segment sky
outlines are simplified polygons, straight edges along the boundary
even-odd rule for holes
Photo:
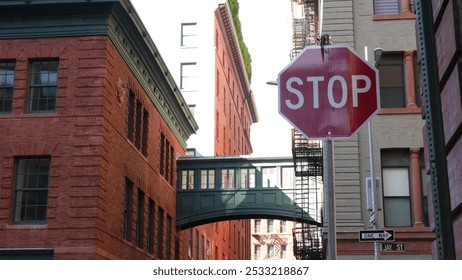
[[[278,75],[290,62],[290,53],[292,36],[291,17],[291,0],[276,0],[266,1],[262,7],[261,1],[253,0],[238,0],[240,8],[239,14],[243,36],[252,58],[252,74],[251,87],[255,100],[259,116],[259,121],[251,126],[251,141],[253,149],[252,156],[259,157],[284,156],[291,156],[291,126],[278,112],[278,87],[274,85],[268,85],[267,82],[277,80]],[[171,1],[131,0],[136,10],[146,8],[146,1],[150,2],[150,8]],[[143,16],[144,12],[139,12],[142,21],[150,33],[149,17]],[[170,15],[174,16],[174,10]]]

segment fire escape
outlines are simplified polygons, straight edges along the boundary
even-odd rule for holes
[[[304,223],[298,223],[293,230],[293,237],[294,255],[297,259],[304,260],[309,260],[324,259],[324,252],[322,244],[322,206],[323,158],[323,153],[322,142],[318,140],[309,140],[300,132],[295,129],[292,132],[292,150],[296,179],[294,199],[295,203],[300,207],[296,211],[301,211],[298,214],[311,216],[317,222],[312,224]],[[292,60],[307,46],[317,44],[319,40],[317,32],[318,28],[317,23],[318,0],[292,0],[293,34],[293,48],[291,52]]]

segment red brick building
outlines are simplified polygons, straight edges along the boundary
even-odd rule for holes
[[[175,158],[185,154],[187,138],[198,128],[166,66],[129,1],[122,0],[64,1],[57,6],[56,1],[38,0],[32,2],[0,1],[0,147],[0,259],[187,259],[187,236],[175,227],[176,177]]]
[[[214,47],[214,52],[208,52],[201,62],[199,51],[203,45],[195,46],[194,50],[199,52],[194,52],[190,49],[180,48],[178,56],[189,62],[193,61],[205,68],[204,61],[214,59],[214,64],[207,65],[214,68],[207,70],[215,74],[214,78],[207,77],[207,86],[215,91],[204,90],[205,85],[198,85],[198,89],[192,93],[203,97],[197,101],[197,108],[203,108],[196,111],[195,116],[207,114],[212,130],[208,130],[199,122],[201,129],[194,137],[201,138],[202,142],[213,140],[213,149],[210,149],[213,154],[205,154],[204,150],[197,146],[197,152],[202,155],[213,156],[248,155],[252,153],[252,146],[250,140],[250,126],[258,120],[258,115],[250,86],[250,82],[246,71],[229,5],[225,3],[217,4],[208,16],[213,17],[213,33],[203,33],[195,35],[213,39]],[[241,219],[217,222],[188,229],[191,242],[189,251],[191,259],[220,259],[235,260],[250,259],[250,241],[251,237],[250,230],[250,220]],[[209,102],[213,104],[213,108],[204,108],[203,102]],[[203,79],[202,73],[197,73],[197,80]],[[194,17],[188,14],[189,25]],[[181,20],[181,16],[177,16],[174,20]],[[205,22],[197,22],[198,26]],[[234,173],[229,177],[235,178]],[[181,3],[174,3],[184,7]],[[189,56],[183,52],[190,52]]]

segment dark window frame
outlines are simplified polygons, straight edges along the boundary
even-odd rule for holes
[[[123,237],[125,240],[130,241],[131,237],[132,210],[132,202],[133,186],[133,182],[127,178],[125,180],[125,192],[124,213],[124,220]]]
[[[158,208],[158,221],[157,248],[157,255],[158,259],[163,259],[164,257],[163,253],[163,249],[164,243],[163,245],[164,239],[164,212],[163,208],[159,207]]]
[[[380,78],[380,108],[407,108],[406,83],[409,82],[415,82],[413,81],[406,81],[404,57],[404,52],[390,52],[388,53],[384,53],[381,58],[378,66]]]
[[[14,85],[16,68],[16,62],[13,60],[0,60],[0,114],[8,114],[12,112],[13,106]],[[12,80],[8,77],[12,76]]]
[[[151,199],[149,199],[148,206],[148,217],[147,236],[147,249],[148,253],[153,254],[154,250],[154,224],[155,206],[155,202]]]
[[[51,156],[38,156],[36,157],[17,157],[15,160],[14,181],[13,190],[13,206],[11,220],[13,224],[46,224],[47,220],[48,204],[48,194],[50,186]],[[37,172],[30,172],[32,161],[38,161],[39,166]],[[31,206],[35,217],[32,219],[26,219],[28,214],[27,211]],[[23,166],[28,169],[20,172],[20,166],[24,164],[28,166]],[[37,201],[33,204],[25,203],[24,199],[28,200]],[[33,182],[35,174],[35,187],[31,188],[28,186]],[[48,162],[46,167],[42,167],[42,162]],[[18,187],[21,181],[23,182],[23,187]],[[28,194],[35,193],[35,198]],[[46,172],[41,168],[47,168]],[[47,187],[41,187],[43,183]],[[22,199],[20,203],[18,203],[18,199]],[[38,207],[42,208],[46,207],[40,211]],[[28,185],[24,188],[24,183]],[[22,176],[23,180],[19,180]],[[42,182],[46,179],[46,183]],[[20,210],[18,218],[18,210]],[[41,198],[38,195],[41,194]]]
[[[58,83],[59,59],[40,59],[38,60],[31,60],[29,64],[29,78],[28,82],[27,103],[27,113],[51,113],[56,112],[56,108],[58,92]],[[41,72],[43,66],[47,65],[52,69],[52,64],[56,64],[55,74],[51,74],[54,72],[52,70]],[[37,79],[40,80],[46,76],[48,80],[48,83],[39,82],[35,82]],[[54,97],[46,97],[48,89],[55,92],[51,93]],[[52,76],[56,75],[56,82],[50,82],[50,77],[54,77]],[[41,108],[43,100],[45,100],[45,109]],[[36,72],[35,70],[38,64],[40,66],[40,70]],[[36,89],[40,95],[39,97],[35,97]],[[45,98],[42,98],[42,95],[45,95]]]
[[[140,248],[143,248],[144,228],[144,209],[145,195],[143,191],[139,189],[138,188],[137,206],[137,210],[136,231],[136,246]]]

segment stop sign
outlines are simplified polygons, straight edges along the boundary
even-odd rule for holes
[[[348,138],[355,134],[363,124],[379,110],[379,82],[377,69],[355,53],[352,49],[346,46],[327,45],[322,47],[318,46],[308,47],[284,69],[278,75],[279,99],[279,113],[308,138],[324,139],[337,138]]]

